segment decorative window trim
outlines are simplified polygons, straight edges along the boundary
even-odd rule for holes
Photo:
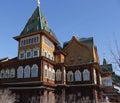
[[[75,73],[75,81],[81,81],[82,80],[81,75],[81,74],[80,70],[76,70]]]
[[[4,73],[5,73],[4,76],[4,78],[9,78],[9,69],[6,69]]]
[[[40,34],[38,34],[34,36],[31,36],[24,38],[20,40],[20,47],[27,46],[28,45],[40,43]]]
[[[83,74],[83,80],[85,81],[89,81],[90,79],[90,73],[88,69],[84,69]]]
[[[51,67],[49,67],[48,72],[48,78],[51,79],[52,79],[52,75],[51,71],[52,73]]]
[[[112,86],[112,78],[110,77],[105,77],[103,78],[102,79],[104,87],[105,86]]]
[[[40,52],[39,48],[34,48],[33,51],[33,57],[39,57],[39,50]],[[35,55],[35,52],[37,52],[37,55]]]
[[[19,66],[17,70],[17,78],[23,78],[23,74],[24,70],[23,72],[23,67],[21,66]],[[22,74],[19,74],[20,73]]]
[[[74,80],[73,72],[71,71],[70,70],[67,74],[67,81],[69,82],[73,82]]]
[[[44,78],[48,78],[48,66],[46,65],[44,65]]]
[[[52,69],[52,80],[55,80],[55,71],[56,70]]]
[[[48,50],[44,49],[43,48],[44,56],[47,57],[47,51]]]
[[[56,74],[56,81],[61,81],[62,79],[62,73],[60,69],[57,69]]]
[[[33,64],[32,68],[31,69],[31,77],[38,77],[38,65],[37,64]]]
[[[11,68],[13,69],[10,69],[10,78],[14,78],[15,76],[15,68]]]
[[[53,49],[54,49],[54,45],[45,35],[44,38],[44,43],[49,47]]]
[[[23,50],[19,52],[19,59],[25,59],[25,51]],[[22,54],[22,58],[21,56]]]
[[[1,76],[0,78],[4,78],[4,74],[5,72],[3,68],[0,72]]]
[[[32,58],[32,51],[33,50],[30,49],[26,50],[26,59]],[[28,53],[30,53],[29,55],[28,57]]]
[[[28,65],[26,65],[24,69],[24,78],[30,78],[30,66]]]

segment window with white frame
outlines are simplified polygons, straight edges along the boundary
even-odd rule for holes
[[[62,73],[60,69],[57,69],[56,74],[56,81],[61,81],[62,79]]]
[[[83,80],[85,81],[89,81],[90,79],[90,73],[88,69],[85,69],[83,72]]]
[[[25,51],[21,50],[23,51],[20,51],[19,55],[19,59],[25,59]]]
[[[6,72],[2,69],[0,72],[0,78],[4,78],[4,73]]]
[[[44,50],[44,56],[47,57],[47,52],[44,48],[43,52]]]
[[[55,80],[55,71],[56,70],[52,69],[52,80]]]
[[[19,66],[17,70],[17,78],[23,78],[23,67],[21,66]]]
[[[31,77],[38,77],[38,65],[37,64],[33,64],[32,68],[31,69]]]
[[[13,69],[10,69],[10,78],[14,78],[15,76],[15,68],[11,68]]]
[[[112,86],[112,78],[110,77],[104,77],[103,79],[102,77],[103,83],[103,85],[106,86]]]
[[[34,48],[33,51],[33,57],[39,57],[39,48]]]
[[[51,76],[52,72],[51,67],[49,67],[48,72],[48,78],[51,79],[52,79],[52,74]]]
[[[81,81],[81,72],[78,70],[76,70],[75,73],[75,81]]]
[[[69,82],[73,82],[74,78],[72,70],[71,72],[70,70],[67,74],[67,81]]]
[[[54,48],[54,44],[46,37],[44,35],[44,43],[51,48]]]
[[[34,44],[36,44],[40,42],[40,35],[39,34],[37,35],[31,36],[24,38],[20,40],[20,47],[29,45]]]
[[[44,65],[44,77],[47,78],[48,78],[48,66],[46,65]]]
[[[25,65],[24,72],[24,78],[30,78],[30,66],[28,64],[26,67]]]
[[[32,53],[31,49],[30,49],[26,51],[26,58],[32,58]]]
[[[9,78],[9,69],[6,69],[5,71],[4,78]]]

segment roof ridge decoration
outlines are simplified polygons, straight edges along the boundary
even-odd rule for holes
[[[40,0],[37,0],[38,8],[40,5]]]
[[[43,15],[42,11],[40,7],[40,0],[37,0],[38,5],[37,6],[37,7],[30,18],[29,19],[26,24],[23,30],[20,34],[20,36],[26,35],[30,35],[29,34],[43,30],[47,31],[48,34],[52,36],[58,41],[58,39],[57,39],[55,34],[53,32],[48,26],[48,22],[47,21]]]

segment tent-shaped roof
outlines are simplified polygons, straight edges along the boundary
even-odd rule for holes
[[[43,30],[44,30],[55,39],[58,41],[55,34],[53,32],[48,26],[48,23],[43,15],[41,10],[39,6],[37,6],[37,7],[30,18],[29,19],[26,24],[24,28],[20,34],[19,36],[25,36],[30,34],[33,33]]]

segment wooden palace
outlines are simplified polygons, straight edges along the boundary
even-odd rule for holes
[[[84,103],[98,103],[98,101],[103,100],[102,91],[103,91],[101,87],[102,83],[102,78],[97,50],[97,48],[95,45],[93,37],[85,38],[79,38],[75,36],[72,37],[70,41],[64,42],[63,47],[61,47],[59,42],[52,30],[48,27],[48,23],[42,13],[40,6],[38,5],[32,15],[29,19],[20,35],[13,38],[18,42],[18,53],[17,57],[10,59],[8,58],[0,60],[0,88],[8,88],[18,95],[19,95],[19,103],[83,103],[83,101],[87,101]]]

